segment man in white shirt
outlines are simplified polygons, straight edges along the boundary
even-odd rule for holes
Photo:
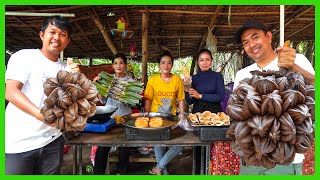
[[[59,58],[60,54],[68,45],[72,31],[72,27],[68,20],[60,16],[53,16],[47,18],[43,23],[40,30],[39,35],[42,41],[42,49],[24,49],[17,52],[12,55],[9,60],[6,72],[6,98],[9,102],[5,114],[5,152],[6,174],[59,174],[63,160],[64,139],[61,135],[60,129],[53,127],[53,124],[46,124],[43,116],[40,112],[40,108],[44,105],[44,100],[47,96],[44,94],[43,83],[50,77],[55,77],[60,70],[68,70],[71,72],[80,72],[79,68],[77,64],[69,62],[68,65]]]
[[[252,78],[250,71],[257,70],[274,70],[278,71],[280,67],[284,67],[291,70],[298,72],[304,75],[307,80],[313,84],[314,82],[314,76],[315,72],[312,66],[308,60],[304,55],[300,54],[296,54],[295,49],[288,47],[279,47],[276,49],[278,53],[272,48],[272,34],[266,27],[263,23],[256,21],[248,21],[239,28],[235,34],[235,39],[238,43],[242,44],[243,48],[247,55],[253,59],[255,63],[243,69],[238,71],[236,75],[234,85],[234,89],[238,86],[240,81],[246,78]],[[246,166],[242,164],[240,167],[240,175],[266,175],[270,174],[297,175],[302,175],[302,163],[305,155],[296,153],[293,163],[288,166],[278,165],[271,169],[261,167],[251,166]]]

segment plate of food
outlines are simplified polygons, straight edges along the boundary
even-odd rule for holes
[[[197,112],[199,113],[190,113],[187,117],[187,119],[191,126],[195,127],[212,126],[229,126],[230,124],[230,117],[226,114],[224,112],[212,113],[209,111],[204,111],[203,113]]]
[[[179,118],[176,116],[171,114],[152,112],[148,113],[144,112],[146,113],[135,113],[126,115],[121,117],[120,119],[120,123],[127,127],[134,128],[149,130],[157,130],[171,127],[179,122]]]

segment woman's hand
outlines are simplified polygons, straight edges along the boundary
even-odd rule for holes
[[[187,92],[188,92],[191,87],[191,77],[189,76],[190,77],[185,77],[187,78],[183,79],[184,91]]]
[[[190,88],[188,92],[190,96],[197,99],[201,99],[201,97],[202,95],[195,90],[196,89]]]
[[[186,85],[190,85],[191,83],[191,77],[190,76],[183,79],[183,83],[186,87]]]

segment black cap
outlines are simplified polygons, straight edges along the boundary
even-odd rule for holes
[[[259,21],[248,21],[242,25],[236,32],[234,36],[235,41],[240,44],[241,44],[241,36],[244,31],[250,28],[259,29],[266,31],[268,31],[267,27],[261,22]]]

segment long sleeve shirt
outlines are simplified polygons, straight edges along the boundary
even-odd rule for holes
[[[197,73],[198,74],[192,76],[192,82],[191,87],[197,91],[198,93],[202,94],[202,96],[201,101],[205,101],[211,103],[220,103],[224,98],[225,90],[224,81],[223,77],[221,73],[215,72],[210,69],[211,70],[205,71],[201,71]],[[185,97],[188,104],[192,104],[200,100],[193,98],[192,99],[189,95],[187,91]],[[199,112],[200,107],[199,107],[195,104],[193,108],[192,112]]]

